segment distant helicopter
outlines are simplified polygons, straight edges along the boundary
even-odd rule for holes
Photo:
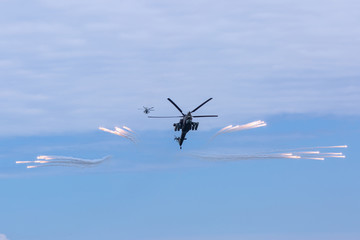
[[[154,107],[147,107],[143,106],[144,109],[139,108],[141,109],[138,110],[144,110],[142,111],[146,114],[148,114],[152,111],[156,111],[154,109]]]
[[[183,116],[148,116],[148,118],[183,118],[177,123],[173,124],[175,132],[176,131],[182,131],[180,137],[176,137],[173,139],[179,143],[180,149],[182,149],[182,145],[184,140],[186,140],[185,135],[191,130],[197,130],[199,125],[199,122],[193,122],[191,118],[209,117],[218,117],[218,115],[200,115],[192,116],[192,114],[205,104],[211,100],[213,99],[211,97],[196,108],[190,112],[190,111],[185,115],[179,107],[169,98],[166,99],[171,102],[178,110],[182,115]]]

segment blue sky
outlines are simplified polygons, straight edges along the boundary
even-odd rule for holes
[[[15,175],[2,177],[0,187],[3,193],[0,224],[9,239],[96,239],[100,237],[108,239],[120,238],[133,239],[287,239],[357,239],[359,235],[358,227],[359,201],[359,158],[358,143],[359,128],[353,128],[358,119],[313,118],[307,115],[284,115],[268,118],[269,127],[220,136],[208,144],[209,131],[192,132],[181,153],[172,139],[173,133],[169,131],[140,132],[142,141],[136,146],[122,138],[101,132],[77,135],[30,137],[18,137],[12,142],[3,143],[10,153],[8,157],[2,159],[2,168]],[[349,149],[342,150],[347,159],[330,159],[323,161],[287,159],[229,162],[211,162],[188,158],[185,154],[195,151],[225,153],[241,153],[286,148],[341,144],[347,142]],[[13,161],[32,159],[38,154],[61,154],[66,156],[99,157],[109,154],[113,156],[112,160],[98,167],[87,169],[49,168],[27,170],[23,166],[15,165]],[[151,139],[156,139],[151,144],[145,141]],[[12,151],[17,147],[22,147],[20,151]]]
[[[354,0],[336,1],[228,1],[141,1],[89,0],[55,1],[51,0],[21,1],[0,0],[0,143],[0,240],[85,239],[245,239],[360,239],[359,224],[360,203],[358,166],[359,153],[360,85],[359,2]],[[185,155],[192,152],[242,154],[281,149],[345,144],[350,147],[342,151],[348,158],[320,161],[285,159],[227,162],[208,162]],[[138,109],[144,105],[154,106],[158,115],[178,114],[175,108],[165,100],[169,96],[184,110],[191,110],[209,97],[215,98],[200,110],[198,114],[219,114],[219,119],[201,119],[198,132],[191,132],[182,152],[173,140],[172,120],[147,119]],[[101,165],[86,169],[58,168],[26,169],[14,161],[34,160],[37,156],[46,154],[94,159],[109,155],[113,158]],[[267,127],[218,136],[214,141],[208,141],[216,131],[229,124],[242,124],[260,119],[268,122]],[[140,141],[136,146],[125,139],[97,130],[99,126],[110,127],[126,125],[135,130]]]

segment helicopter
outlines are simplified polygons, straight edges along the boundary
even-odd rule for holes
[[[143,106],[144,109],[141,109],[141,108],[137,110],[144,110],[142,111],[146,114],[148,114],[152,111],[156,111],[154,109],[154,107],[147,107]]]
[[[213,99],[211,98],[210,98],[194,109],[195,110],[190,111],[186,114],[184,114],[182,110],[169,98],[167,98],[168,101],[173,104],[182,115],[183,116],[148,116],[148,118],[181,118],[178,123],[173,124],[175,132],[176,131],[180,131],[181,129],[181,136],[179,137],[175,137],[174,140],[178,142],[180,147],[180,149],[182,149],[182,145],[184,140],[186,140],[185,135],[191,130],[197,130],[199,125],[199,122],[193,122],[192,120],[193,118],[210,117],[218,117],[218,115],[197,115],[193,116],[192,114],[205,104],[211,100]]]

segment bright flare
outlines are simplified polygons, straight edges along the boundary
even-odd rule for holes
[[[130,133],[133,132],[130,128],[126,127],[127,130],[128,128],[130,132],[129,132],[123,129],[116,126],[115,125],[115,130],[111,130],[103,127],[99,127],[99,131],[100,130],[114,134],[120,136],[124,137],[133,142],[136,143],[136,139],[132,133]]]
[[[123,125],[123,129],[125,129],[129,131],[134,133],[134,131],[128,127],[124,126]]]
[[[256,128],[263,127],[267,125],[264,121],[259,120],[257,121],[252,122],[242,125],[235,125],[237,126],[230,125],[223,128],[216,133],[213,138],[221,134],[244,130]]]

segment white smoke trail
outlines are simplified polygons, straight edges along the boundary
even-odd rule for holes
[[[346,158],[346,156],[340,153],[313,151],[293,152],[293,150],[283,150],[283,152],[279,151],[273,152],[267,152],[259,153],[248,155],[243,155],[239,154],[235,155],[224,155],[226,154],[220,155],[199,154],[190,154],[190,156],[202,159],[217,161],[215,160],[229,161],[246,160],[269,159],[299,159],[320,160],[324,160],[327,158]],[[334,146],[330,146],[328,147],[320,147],[320,148],[333,148]],[[313,149],[318,147],[311,147],[305,149]]]
[[[306,150],[304,151],[310,150],[310,152],[312,152],[311,150],[315,150],[320,153],[317,149],[324,149],[341,148],[348,148],[348,146],[346,145],[341,145],[337,146],[324,146],[306,147],[302,148],[286,149],[280,149],[268,152],[266,153],[272,153],[284,151],[289,151],[296,152]],[[340,155],[343,153],[323,153],[326,154],[336,154]],[[306,153],[305,151],[304,153]]]
[[[25,168],[32,169],[30,168],[35,168],[52,167],[68,167],[72,168],[76,167],[77,168],[85,168],[89,166],[85,166],[76,164],[47,164],[45,165],[29,165]]]
[[[136,140],[134,136],[131,132],[125,131],[125,130],[115,126],[115,131],[117,132],[126,138],[134,142],[136,142]]]
[[[35,163],[49,163],[49,161],[36,160],[34,161],[16,161],[16,164],[20,164]]]
[[[137,142],[136,137],[132,134],[135,132],[129,128],[125,126],[122,127],[125,129],[123,129],[119,127],[115,126],[115,130],[111,130],[103,127],[99,127],[98,129],[113,134],[124,137],[125,138],[135,143]]]
[[[213,137],[214,138],[219,135],[221,134],[244,130],[256,128],[263,127],[267,125],[264,121],[259,120],[257,121],[252,122],[242,125],[235,125],[237,126],[230,125],[223,128],[216,133]]]
[[[52,160],[53,158],[49,156],[37,156],[37,159],[40,160]]]
[[[123,126],[123,130],[124,129],[133,133],[135,133],[133,130],[126,126]]]
[[[221,133],[227,130],[227,129],[231,129],[233,126],[234,125],[231,125],[227,126],[218,131],[218,133]]]
[[[28,165],[27,168],[35,168],[45,166],[49,167],[51,166],[55,166],[76,167],[87,167],[97,165],[111,158],[110,156],[105,157],[100,159],[86,159],[70,157],[62,156],[39,156],[38,155],[37,160],[31,161],[18,161],[15,163],[20,164],[40,164],[38,165]],[[45,160],[40,160],[42,159],[47,159]]]
[[[344,153],[339,152],[341,153],[337,152],[339,153],[323,153],[321,154],[334,155],[342,155]]]
[[[51,162],[51,164],[35,165],[28,165],[27,168],[34,168],[51,167],[69,167],[73,168],[74,167],[81,168],[85,168],[89,167],[89,166],[78,164],[66,164],[56,163],[52,164]]]
[[[130,134],[128,132],[116,126],[114,127],[115,129],[115,131],[123,135],[123,136],[127,136]]]
[[[300,157],[303,159],[317,160],[325,160],[325,158],[323,157]]]
[[[341,156],[337,155],[328,155],[323,157],[330,158],[346,158],[346,156],[344,155],[339,155]]]
[[[38,158],[37,159],[55,160],[67,160],[83,162],[87,162],[92,163],[101,162],[105,160],[110,158],[110,156],[105,157],[100,159],[92,159],[94,160],[88,159],[78,158],[63,156],[47,156],[41,155],[36,157]],[[51,162],[53,162],[52,160]]]
[[[289,155],[273,154],[265,155],[267,154],[263,154],[255,155],[257,154],[251,155],[213,155],[195,154],[191,154],[190,156],[206,160],[219,161],[229,161],[248,160],[256,160],[275,159],[298,159],[302,157],[295,155]]]
[[[346,148],[349,146],[345,145],[341,145],[339,146],[321,146],[309,147],[301,148],[291,149],[291,151],[304,150],[319,149],[324,149],[339,148]]]
[[[348,148],[348,146],[346,145],[342,145],[338,146],[324,146],[320,147],[322,146],[318,147],[314,147],[317,148]]]
[[[304,154],[320,154],[320,151],[307,151],[303,152],[297,152],[295,153]]]

